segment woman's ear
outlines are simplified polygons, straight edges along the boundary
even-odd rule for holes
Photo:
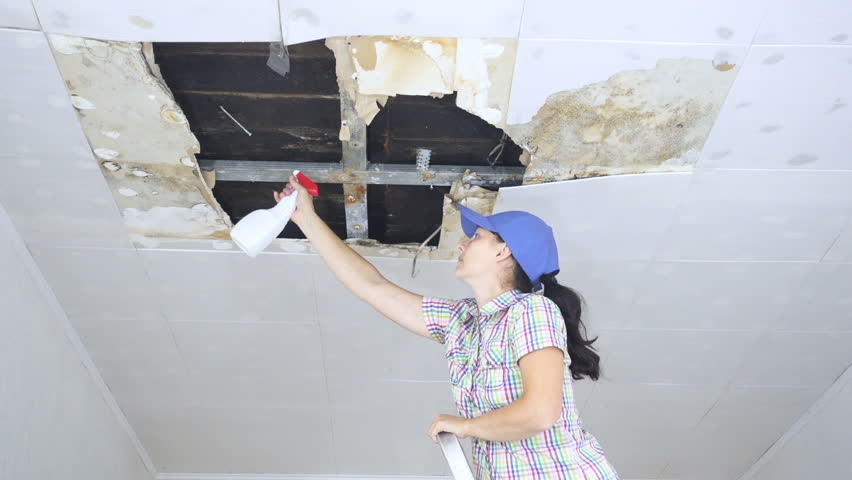
[[[500,260],[506,259],[511,257],[512,255],[507,243],[503,243],[497,253],[496,257]]]

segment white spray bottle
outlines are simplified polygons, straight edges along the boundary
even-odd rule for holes
[[[233,241],[250,257],[254,258],[270,244],[281,232],[288,222],[296,207],[296,200],[298,192],[294,191],[291,195],[284,197],[274,208],[256,210],[245,216],[235,225],[230,234]],[[317,196],[319,192],[317,186],[306,176],[297,170],[292,173],[297,177],[300,184],[305,187],[310,195]]]

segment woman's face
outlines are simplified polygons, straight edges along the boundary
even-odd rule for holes
[[[501,252],[506,248],[505,244],[498,241],[495,234],[480,227],[476,231],[473,237],[459,243],[458,247],[460,254],[455,272],[456,278],[467,281],[477,278],[498,275],[498,262]]]

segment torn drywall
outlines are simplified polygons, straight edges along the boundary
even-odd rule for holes
[[[231,223],[202,177],[194,156],[199,150],[198,142],[190,130],[185,117],[155,68],[150,64],[152,51],[135,42],[107,42],[62,35],[48,35],[58,66],[75,103],[83,129],[125,219],[126,224],[136,243],[142,245],[141,238],[168,237],[226,239]]]
[[[356,70],[353,74],[357,87],[356,107],[361,117],[369,124],[389,95],[416,95],[441,96],[458,91],[456,105],[500,128],[504,128],[516,50],[516,41],[512,39],[444,38],[409,37],[351,37],[347,39]]]
[[[711,60],[685,59],[660,59],[655,69],[620,72],[605,81],[551,95],[529,123],[509,126],[507,130],[514,141],[530,153],[524,183],[538,183],[601,175],[688,170],[695,164],[739,69],[730,64],[716,65]]]
[[[457,253],[456,245],[466,237],[461,227],[460,212],[453,206],[454,202],[469,208],[485,216],[491,215],[494,207],[498,192],[491,191],[477,186],[464,185],[462,181],[454,182],[448,195],[444,197],[443,215],[438,250],[442,252]]]

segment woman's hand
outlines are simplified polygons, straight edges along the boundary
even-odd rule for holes
[[[290,196],[295,191],[299,192],[296,201],[296,208],[290,219],[296,224],[300,226],[300,222],[309,216],[315,214],[313,199],[304,187],[299,184],[298,180],[295,176],[291,175],[288,183],[282,192],[274,192],[274,198],[276,202],[280,202],[283,198]]]
[[[438,443],[438,434],[441,432],[446,432],[455,434],[460,439],[465,439],[468,435],[468,430],[469,420],[464,418],[443,414],[437,416],[429,428],[427,434],[434,442]]]

